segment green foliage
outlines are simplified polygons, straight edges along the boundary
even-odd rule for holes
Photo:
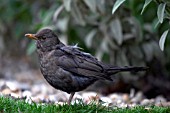
[[[26,53],[29,55],[31,55],[36,49],[35,42],[33,40],[29,43],[28,48]]]
[[[141,13],[142,15],[146,7],[150,4],[152,0],[145,0],[145,2],[142,9]]]
[[[33,16],[30,9],[29,8],[25,3],[24,5],[24,1],[12,0],[14,1],[6,0],[4,1],[2,1],[0,7],[0,13],[1,17],[0,22],[1,24],[2,22],[3,26],[1,26],[4,30],[8,30],[9,34],[7,35],[13,34],[13,38],[20,38],[21,34],[23,34],[22,28],[23,29],[26,25],[30,24],[31,20],[32,15]],[[27,26],[28,29],[31,26]]]
[[[125,0],[117,0],[114,5],[112,10],[112,14],[114,14],[114,13],[123,2],[125,2]]]
[[[165,30],[161,37],[159,43],[159,45],[162,51],[164,50],[164,48],[165,38],[166,38],[169,31],[170,30],[166,30],[166,32]]]
[[[26,1],[16,0],[11,1],[9,0],[4,0],[0,5],[0,13],[1,17],[0,22],[0,32],[3,36],[4,41],[6,46],[13,49],[22,46],[23,51],[30,55],[31,53],[35,51],[35,47],[34,42],[27,39],[24,36],[25,33],[34,33],[40,29],[44,27],[49,27],[58,33],[59,37],[64,43],[73,44],[78,43],[80,47],[84,48],[84,51],[91,53],[101,60],[104,60],[112,64],[121,66],[128,65],[141,65],[145,66],[147,62],[151,62],[153,58],[160,59],[163,65],[166,63],[161,60],[164,56],[161,52],[159,47],[157,41],[165,31],[169,29],[169,24],[167,24],[167,19],[169,15],[169,2],[165,0],[155,0],[158,4],[157,6],[152,0],[145,0],[145,4],[143,0],[108,0],[107,2],[104,0],[62,0],[64,1],[56,0],[57,1],[51,0],[44,2],[44,0],[36,1],[32,1],[24,0]],[[160,46],[164,45],[165,41],[164,41],[167,35],[163,35],[164,39],[160,42]],[[168,62],[170,58],[170,53],[166,58]],[[168,45],[165,51],[169,49]],[[159,8],[158,9],[159,4],[162,4]],[[156,17],[157,13],[159,18]],[[113,16],[111,12],[115,14]],[[25,48],[27,49],[25,52]]]
[[[160,3],[162,4],[159,4],[157,13],[158,19],[160,23],[163,23],[164,16],[165,8],[166,4],[164,3]]]
[[[29,40],[25,41],[26,39],[24,36],[24,34],[29,32],[32,31],[36,31],[41,28],[49,25],[53,23],[52,22],[51,20],[53,16],[55,10],[58,5],[56,3],[54,7],[50,7],[48,3],[52,2],[54,0],[50,0],[44,4],[43,0],[38,1],[26,0],[4,0],[6,1],[1,1],[0,8],[0,35],[2,35],[1,38],[3,38],[3,42],[6,50],[3,51],[8,52],[7,50],[13,51],[10,54],[12,53],[21,54],[26,47],[27,49],[27,45],[25,44],[28,44],[29,45],[27,50],[27,54],[31,54],[35,49],[34,45],[33,44],[29,44],[27,43],[31,42]],[[57,2],[58,4],[60,3],[58,2]],[[16,53],[19,52],[21,53]],[[17,45],[17,49],[16,47]]]
[[[170,14],[169,16],[170,12],[170,6],[169,4],[170,2],[165,0],[166,1],[162,0],[155,0],[159,5],[158,4],[157,12],[157,16],[160,23],[163,23],[163,21],[165,17],[170,18]],[[160,47],[163,52],[164,49],[164,45],[165,41],[168,31],[164,31],[164,32],[161,37],[159,43]],[[113,7],[112,11],[112,15],[114,11],[115,13],[116,9],[126,0],[117,0]],[[145,9],[152,1],[153,0],[145,0],[145,2],[143,6],[143,8],[141,12],[142,15]],[[166,7],[166,5],[168,5],[167,8],[168,6],[167,10],[165,7]],[[165,14],[165,13],[167,13],[166,17]]]
[[[118,6],[112,9],[112,4],[115,2],[109,1],[108,2],[102,1],[98,1],[98,4],[94,3],[97,1],[86,1],[82,2],[78,1],[71,1],[68,6],[71,7],[69,11],[67,10],[68,8],[63,9],[62,14],[69,13],[69,20],[67,30],[74,29],[76,34],[72,36],[68,35],[69,43],[74,38],[72,37],[77,37],[77,42],[79,42],[78,38],[83,41],[86,46],[95,51],[90,51],[93,53],[94,52],[97,58],[104,59],[104,55],[109,55],[107,61],[112,63],[112,64],[121,66],[126,65],[146,65],[146,62],[151,60],[155,57],[161,58],[161,53],[160,55],[155,52],[157,50],[159,54],[159,48],[153,40],[156,40],[151,38],[148,40],[146,37],[148,35],[152,37],[154,31],[151,29],[146,25],[146,29],[145,28],[145,24],[141,23],[146,19],[141,17],[140,17],[142,21],[140,21],[135,17],[130,14],[130,11],[131,10],[136,12],[138,7],[133,7],[133,10],[128,7],[130,6],[124,6],[116,12],[113,13],[116,15],[110,15],[110,10],[116,11]],[[120,1],[114,4],[122,5],[121,4],[126,1]],[[151,52],[144,51],[150,48]],[[150,43],[153,45],[148,46],[144,46]],[[131,4],[136,4],[134,0]],[[80,46],[84,45],[81,42],[79,45]],[[145,30],[148,33],[145,35]],[[93,10],[91,5],[95,8]],[[61,29],[58,26],[57,29]],[[141,4],[139,2],[138,2],[136,3]],[[129,10],[125,10],[127,9],[129,8]],[[60,19],[60,17],[56,19]],[[67,18],[67,16],[64,17]]]

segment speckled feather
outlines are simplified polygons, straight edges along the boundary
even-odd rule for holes
[[[40,66],[41,71],[44,77],[48,82],[51,85],[55,88],[66,92],[69,93],[80,91],[86,88],[90,85],[94,83],[96,81],[100,79],[112,80],[111,75],[115,74],[122,71],[142,71],[146,69],[145,67],[117,67],[107,64],[105,64],[99,61],[95,57],[88,53],[83,52],[78,46],[67,46],[65,45],[61,42],[60,41],[57,36],[52,30],[48,29],[44,29],[35,34],[35,37],[39,38],[36,40],[37,50],[39,56]]]

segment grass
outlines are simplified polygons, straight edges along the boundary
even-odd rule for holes
[[[170,113],[170,107],[159,107],[155,106],[147,107],[149,109],[145,109],[147,108],[143,106],[139,106],[132,108],[127,108],[109,107],[105,107],[99,104],[97,105],[93,103],[86,105],[81,102],[78,104],[70,105],[70,106],[66,104],[62,105],[48,104],[42,104],[32,103],[30,104],[26,102],[23,100],[19,99],[15,99],[11,97],[6,97],[0,96],[0,113],[59,113],[57,112],[62,113]]]

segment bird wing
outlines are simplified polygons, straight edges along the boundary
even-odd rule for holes
[[[74,47],[75,46],[64,46],[59,49],[65,53],[59,57],[58,57],[57,61],[57,65],[64,69],[65,70],[69,71],[70,72],[75,73],[81,76],[92,77],[100,79],[100,78],[111,79],[110,77],[106,75],[105,70],[105,68],[104,68],[102,63],[97,60],[96,58],[91,55],[91,54],[80,51],[79,49]]]

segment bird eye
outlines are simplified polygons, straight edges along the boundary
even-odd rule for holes
[[[47,38],[45,37],[40,38],[43,40],[44,40]]]

